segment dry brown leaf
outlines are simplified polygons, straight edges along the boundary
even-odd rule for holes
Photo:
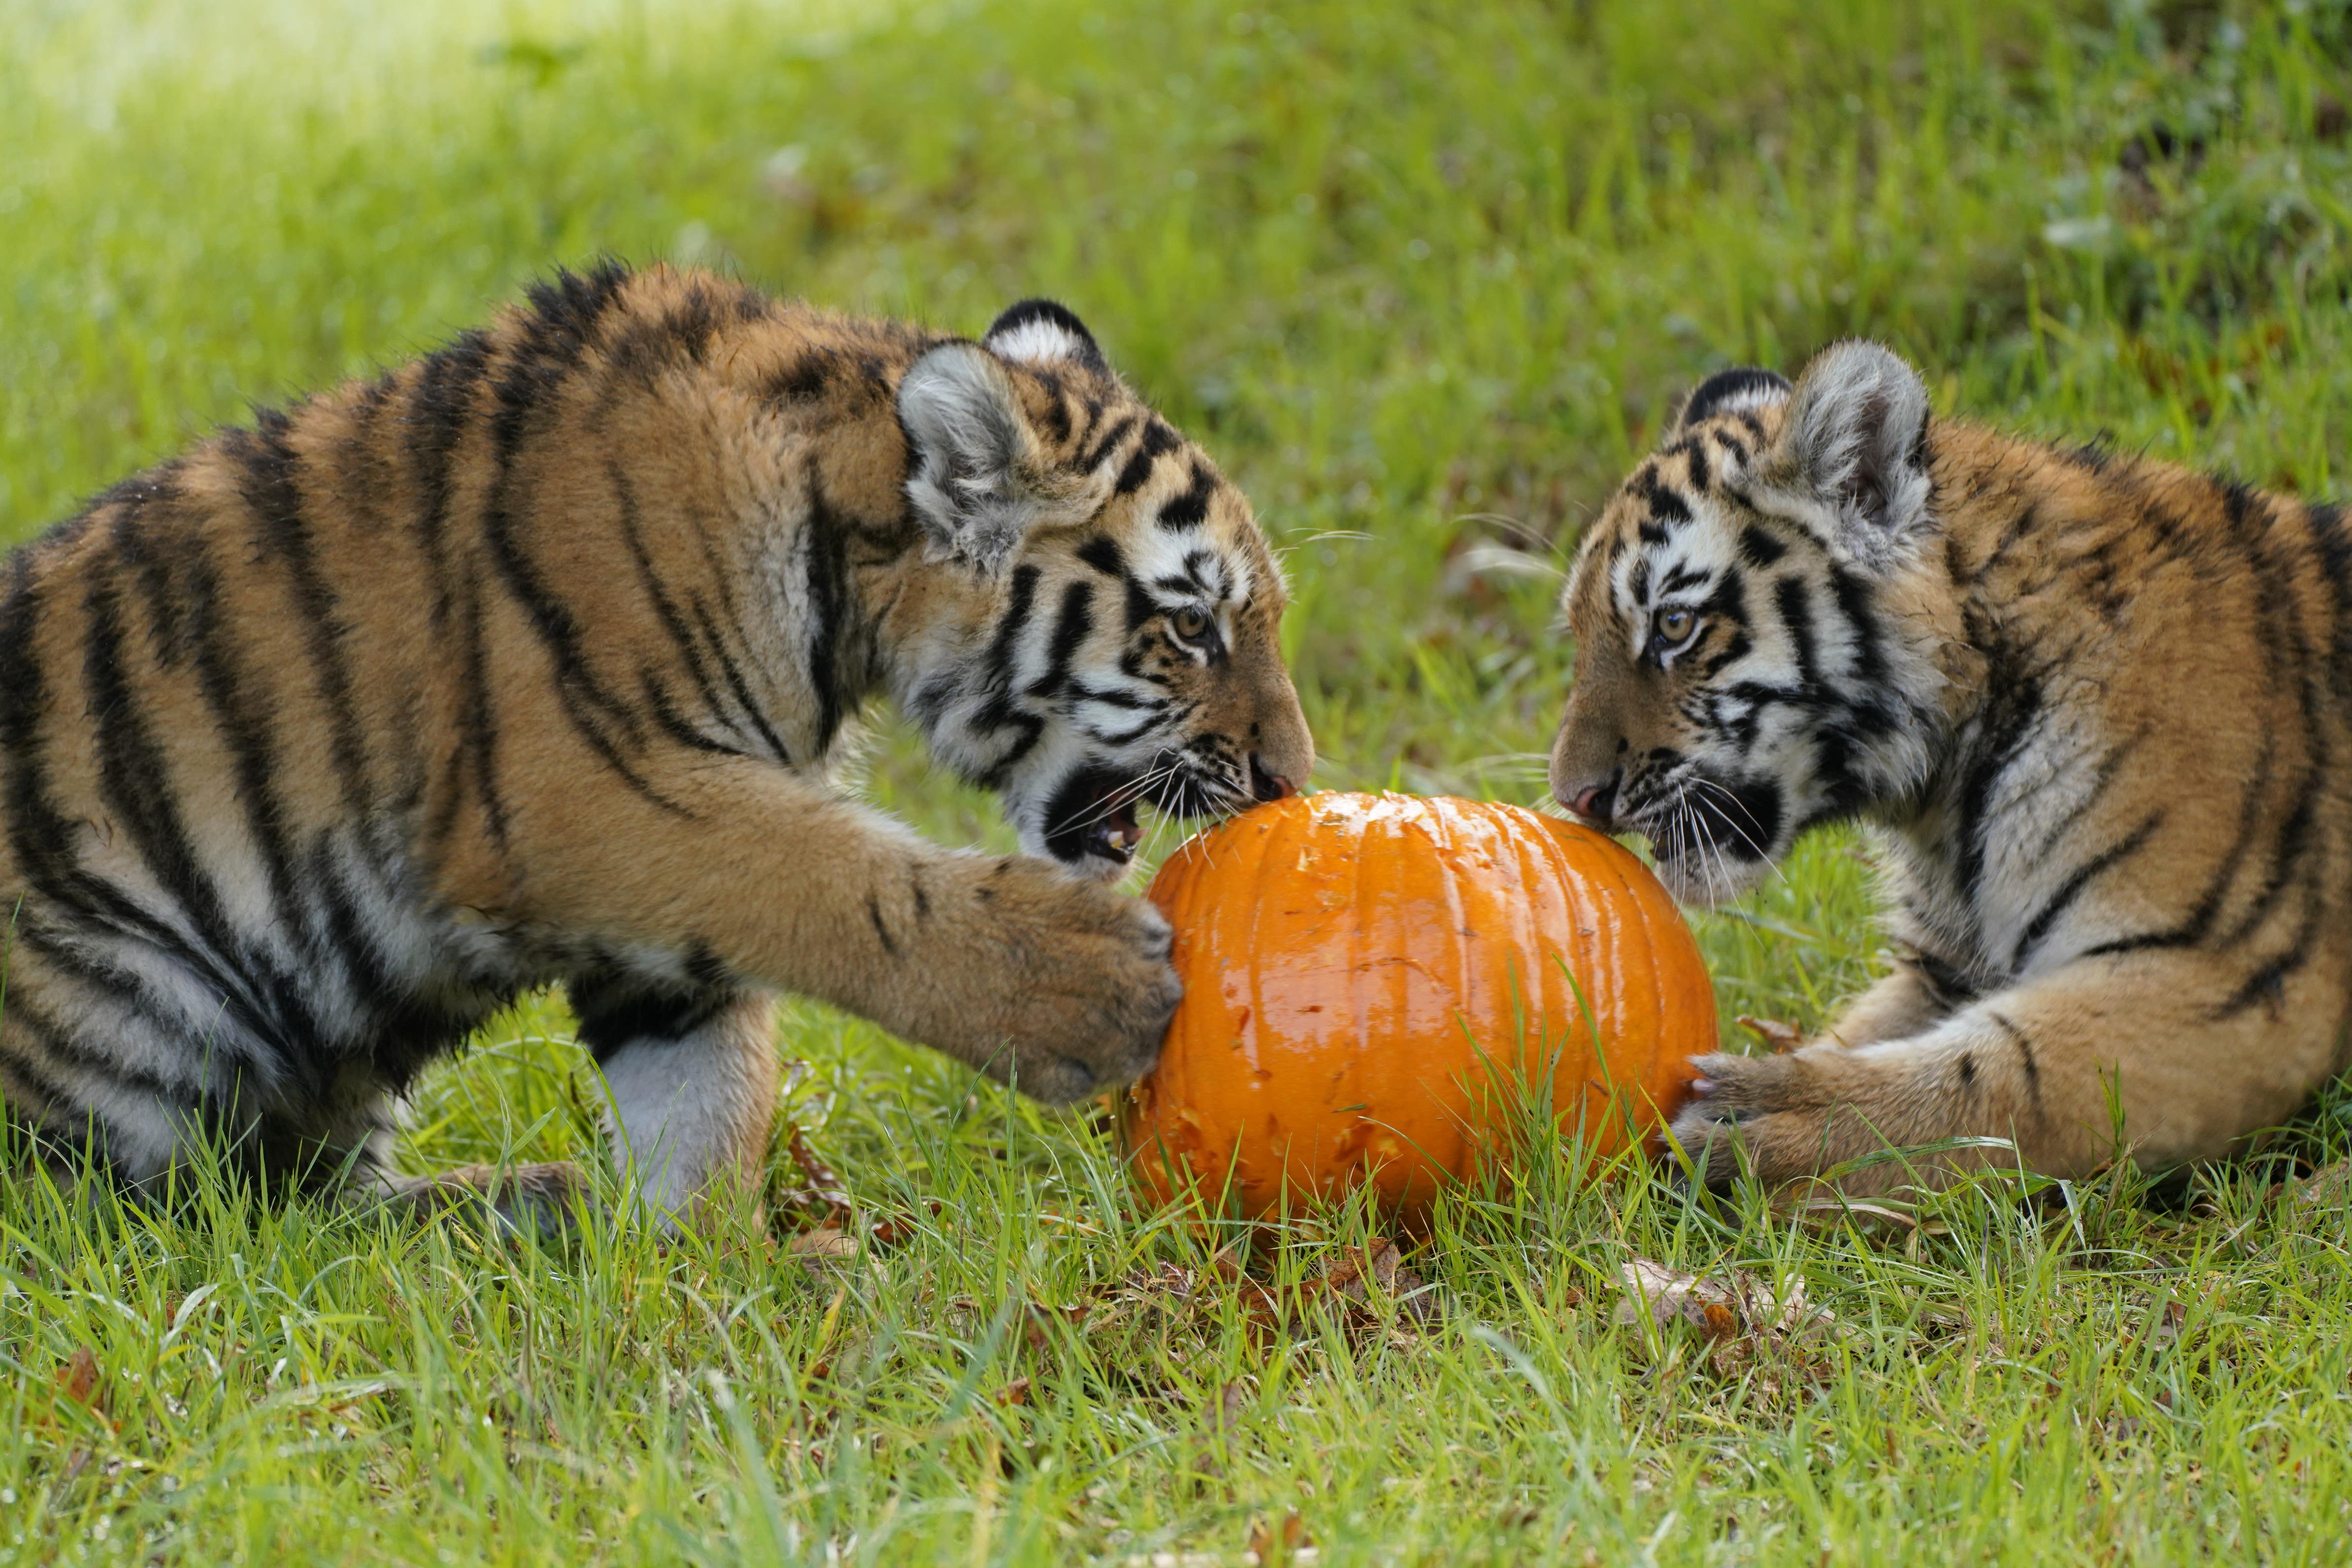
[[[1621,1326],[1639,1323],[1645,1315],[1657,1329],[1685,1323],[1699,1331],[1710,1343],[1706,1359],[1718,1375],[1735,1377],[1764,1353],[1799,1353],[1837,1327],[1832,1314],[1809,1304],[1802,1280],[1792,1280],[1785,1292],[1777,1292],[1750,1272],[1735,1270],[1717,1278],[1700,1278],[1638,1257],[1621,1267],[1619,1285],[1625,1295],[1612,1320]]]
[[[65,1366],[58,1369],[54,1376],[59,1392],[66,1399],[89,1407],[96,1403],[100,1370],[94,1354],[87,1345],[77,1347]]]
[[[1014,1379],[998,1390],[992,1397],[995,1404],[1001,1407],[1025,1406],[1031,1402],[1032,1381],[1028,1376],[1023,1376]]]
[[[1246,1548],[1255,1563],[1264,1565],[1289,1563],[1301,1549],[1312,1547],[1313,1542],[1297,1511],[1289,1511],[1278,1521],[1262,1518],[1253,1521]]]
[[[2332,1208],[2345,1207],[2352,1199],[2352,1160],[2339,1160],[2313,1171],[2309,1176],[2293,1184],[2295,1198],[2302,1205]]]
[[[1738,1024],[1753,1034],[1774,1053],[1784,1053],[1798,1049],[1803,1042],[1803,1032],[1794,1025],[1782,1020],[1741,1015],[1735,1019]]]
[[[801,1233],[792,1238],[787,1249],[791,1255],[805,1258],[832,1259],[856,1258],[860,1248],[857,1239],[837,1226],[822,1226]]]
[[[838,1174],[814,1151],[803,1130],[796,1124],[787,1124],[786,1150],[802,1176],[800,1185],[777,1190],[772,1210],[778,1228],[846,1228],[853,1216],[853,1202]]]

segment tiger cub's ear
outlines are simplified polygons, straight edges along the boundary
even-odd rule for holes
[[[1693,390],[1674,426],[1680,430],[1716,415],[1765,408],[1786,401],[1792,389],[1787,379],[1771,371],[1751,366],[1719,371]]]
[[[938,556],[965,560],[989,574],[1004,569],[1027,534],[1045,524],[1084,520],[1101,498],[1088,495],[1086,478],[1056,471],[1045,455],[1001,358],[982,345],[957,340],[933,347],[908,367],[898,392],[898,413],[910,449],[906,493]]]
[[[1097,374],[1109,374],[1109,368],[1091,333],[1074,313],[1055,300],[1031,298],[1008,308],[992,325],[983,339],[985,348],[1010,361],[1045,363],[1059,361],[1076,364]]]
[[[1798,378],[1778,442],[1763,466],[1772,482],[1801,493],[1832,513],[1840,540],[1862,559],[1872,559],[1926,521],[1930,490],[1926,442],[1930,410],[1925,382],[1906,361],[1880,344],[1856,340],[1836,343],[1815,356]]]

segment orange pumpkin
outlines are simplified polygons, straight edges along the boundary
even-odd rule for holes
[[[1506,1145],[1491,1120],[1512,1099],[1495,1074],[1512,1072],[1523,1095],[1549,1082],[1555,1124],[1580,1133],[1595,1157],[1617,1151],[1674,1113],[1693,1075],[1686,1057],[1716,1048],[1716,1012],[1708,973],[1671,898],[1635,856],[1602,834],[1514,807],[1455,800],[1329,793],[1286,799],[1230,820],[1183,844],[1160,869],[1149,894],[1172,923],[1184,995],[1154,1072],[1125,1094],[1121,1131],[1136,1176],[1154,1201],[1189,1186],[1215,1199],[1228,1183],[1246,1216],[1330,1198],[1368,1181],[1393,1214],[1420,1218],[1443,1178],[1465,1176]]]

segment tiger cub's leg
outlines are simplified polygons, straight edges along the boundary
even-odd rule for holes
[[[788,990],[826,1000],[962,1061],[1047,1103],[1066,1103],[1137,1078],[1152,1065],[1179,996],[1167,924],[1149,903],[1076,878],[1046,860],[943,850],[863,807],[770,766],[696,757],[670,768],[645,767],[647,788],[676,807],[658,810],[638,793],[609,789],[530,815],[530,899],[511,914],[522,921],[671,954],[713,975],[712,985]],[[660,1071],[706,1061],[733,1075],[749,1071],[698,1030]],[[452,901],[504,914],[498,890],[459,890]],[[639,1058],[614,1064],[633,1082]],[[721,1084],[709,1090],[717,1103],[738,1092]]]
[[[1852,1048],[1921,1033],[1953,1011],[1952,1002],[1940,993],[1919,967],[1905,961],[1845,1006],[1822,1032],[1823,1042]]]
[[[2126,1149],[2148,1169],[2223,1155],[2245,1131],[2270,1126],[2292,1113],[2341,1062],[2344,1015],[2337,965],[2306,965],[2273,997],[2244,999],[2242,966],[2201,953],[2157,951],[2080,959],[2041,978],[1987,997],[1913,1035],[1866,1045],[1820,1043],[1783,1056],[1698,1058],[1702,1090],[1675,1121],[1673,1134],[1710,1186],[1727,1186],[1747,1160],[1768,1184],[1806,1176],[1881,1151],[1968,1138],[2013,1140],[2016,1147],[1965,1147],[1878,1162],[1837,1178],[1850,1195],[1944,1183],[1962,1169],[2021,1165],[2048,1176],[2081,1176]]]
[[[668,1224],[695,1223],[700,1200],[724,1201],[730,1190],[757,1192],[775,1111],[778,1078],[772,995],[719,987],[684,991],[635,989],[625,980],[590,979],[571,986],[581,1042],[593,1053],[607,1083],[614,1155],[635,1193]]]

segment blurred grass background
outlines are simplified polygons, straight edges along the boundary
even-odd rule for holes
[[[2042,434],[2116,439],[2301,491],[2341,490],[2352,349],[2352,25],[2344,4],[1573,0],[1403,4],[552,4],[0,0],[0,538],[25,538],[105,484],[250,408],[425,350],[552,267],[606,253],[724,267],[778,292],[976,331],[1006,301],[1046,291],[1076,308],[1133,382],[1217,454],[1287,550],[1297,599],[1286,635],[1325,758],[1318,783],[1535,799],[1570,658],[1551,607],[1564,550],[1688,384],[1728,362],[1795,363],[1840,334],[1882,337],[1922,365],[1941,409]],[[0,1342],[16,1385],[0,1425],[0,1561],[1018,1560],[1243,1549],[1253,1520],[1299,1511],[1327,1561],[2331,1560],[2347,1525],[2344,1206],[2283,1199],[2267,1166],[2209,1173],[2152,1207],[2126,1173],[2099,1193],[1960,1195],[1896,1249],[1548,1169],[1545,1202],[1465,1199],[1415,1262],[1465,1312],[1399,1342],[1253,1335],[1228,1298],[1160,1315],[1155,1337],[1020,1333],[1004,1303],[1072,1301],[1139,1269],[1196,1261],[1189,1234],[1126,1210],[1094,1130],[1048,1120],[861,1026],[803,1007],[787,1022],[799,1114],[871,1208],[920,1218],[886,1261],[822,1268],[603,1229],[553,1255],[314,1212],[257,1215],[226,1193],[168,1218],[14,1185],[0,1200]],[[1631,1254],[1799,1277],[1863,1326],[1801,1390],[1783,1367],[1726,1379],[1608,1321],[1606,1281]],[[1725,1009],[1814,1022],[1873,963],[1865,869],[1832,836],[1744,907],[1700,922]],[[588,1149],[591,1096],[559,1006],[532,1003],[419,1097],[409,1151],[417,1163]],[[950,840],[1003,841],[983,800],[940,782],[884,714],[865,788]],[[1360,1215],[1292,1235],[1286,1268],[1364,1233]],[[2322,1114],[2288,1145],[2314,1163],[2337,1152],[2340,1121]],[[1015,1374],[1035,1377],[1032,1404],[992,1401]]]

